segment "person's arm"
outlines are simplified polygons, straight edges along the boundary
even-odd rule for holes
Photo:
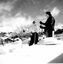
[[[40,25],[41,30],[42,29],[44,29],[46,28]]]
[[[41,24],[45,25],[46,24],[40,21],[40,25]]]

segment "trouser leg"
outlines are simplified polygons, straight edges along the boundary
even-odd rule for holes
[[[33,45],[34,41],[34,32],[31,37],[31,39],[29,45],[29,46]]]
[[[38,42],[38,33],[36,33],[35,44],[39,43]]]
[[[46,37],[52,37],[52,31],[51,30],[47,30],[46,33]]]
[[[48,37],[52,37],[52,31],[48,31]]]
[[[54,31],[52,31],[52,37],[54,37]]]

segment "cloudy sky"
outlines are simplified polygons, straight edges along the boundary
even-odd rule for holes
[[[14,24],[16,22],[16,19],[17,19],[17,21],[21,21],[21,19],[26,22],[26,21],[30,21],[32,18],[35,18],[36,16],[43,15],[44,14],[44,11],[49,10],[49,11],[52,11],[53,15],[56,15],[56,16],[54,16],[56,20],[56,25],[57,23],[63,23],[63,0],[0,0],[0,27],[2,27],[2,26],[7,24],[7,26],[10,25],[12,26],[10,23],[12,23],[14,21]],[[23,20],[23,17],[26,17],[26,19]],[[18,22],[20,24],[20,22]],[[17,17],[19,17],[17,18]],[[20,19],[20,18],[22,18]],[[22,22],[21,22],[22,23]],[[16,24],[17,24],[17,23]],[[25,24],[26,24],[26,23]]]

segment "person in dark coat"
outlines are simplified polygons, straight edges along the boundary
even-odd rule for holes
[[[31,39],[29,45],[30,46],[34,44],[37,44],[38,40],[38,34],[35,30],[33,33],[32,31]],[[33,21],[33,25],[35,25],[35,21]]]
[[[40,24],[42,24],[46,26],[44,27],[40,25],[40,28],[43,28],[46,34],[46,37],[52,37],[52,32],[54,31],[55,19],[54,18],[49,11],[45,13],[48,15],[48,18],[45,23],[44,23],[40,21]]]

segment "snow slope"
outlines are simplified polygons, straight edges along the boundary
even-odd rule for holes
[[[63,44],[59,45],[43,45],[39,44],[41,45],[36,45],[28,46],[28,44],[22,44],[22,41],[20,40],[16,42],[11,44],[11,43],[4,45],[5,46],[0,46],[0,64],[48,64],[49,60],[50,61],[61,54],[62,52],[63,54]],[[43,43],[44,43],[44,41],[40,41]],[[51,44],[52,40],[51,42],[52,38],[50,41]],[[48,41],[50,39],[49,37]],[[46,41],[46,40],[45,39],[45,41]],[[56,40],[55,39],[55,41],[56,41]],[[58,42],[58,41],[57,40],[57,42]],[[39,41],[39,43],[40,43],[40,42]]]

